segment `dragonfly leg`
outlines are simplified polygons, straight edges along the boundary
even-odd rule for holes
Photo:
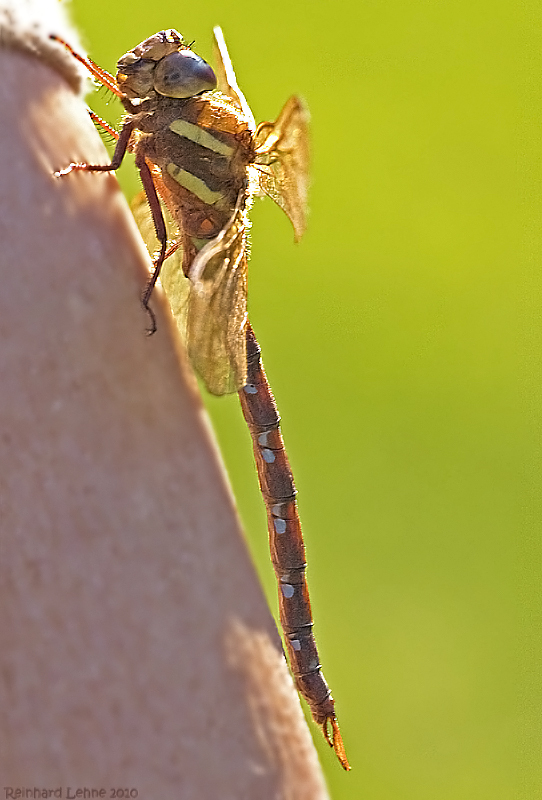
[[[100,67],[88,57],[86,58],[77,53],[67,42],[55,34],[51,34],[48,38],[59,43],[97,79],[101,83],[107,87],[113,94],[122,99],[124,96],[118,86],[114,77],[104,69]]]
[[[72,163],[67,167],[54,173],[55,177],[62,177],[73,171],[102,172],[115,171],[119,168],[126,153],[131,135],[139,120],[133,118],[125,123],[118,137],[114,153],[110,164],[106,165],[96,165],[84,163]]]
[[[114,139],[118,142],[119,136],[119,132],[89,108],[87,110],[91,118],[95,124]]]
[[[150,326],[147,330],[148,335],[154,334],[156,330],[156,316],[148,304],[160,272],[163,263],[166,257],[167,239],[167,231],[158,196],[151,172],[142,152],[136,152],[136,165],[140,173],[143,186],[150,208],[157,238],[160,244],[160,253],[154,261],[154,269],[144,290],[141,298],[142,304],[150,319]]]

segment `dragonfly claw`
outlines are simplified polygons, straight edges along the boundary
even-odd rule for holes
[[[147,336],[152,336],[156,332],[157,328],[156,317],[153,311],[146,301],[142,299],[142,305],[148,316],[150,321],[149,327],[146,328],[146,332]]]

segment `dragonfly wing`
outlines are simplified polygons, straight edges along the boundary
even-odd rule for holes
[[[214,36],[216,71],[218,89],[224,94],[228,96],[233,102],[244,114],[249,124],[249,128],[253,133],[256,129],[256,126],[253,114],[245,98],[238,85],[222,30],[218,25],[213,30]]]
[[[199,252],[191,265],[188,277],[185,277],[182,267],[182,247],[178,248],[165,260],[160,273],[160,280],[193,366],[212,394],[221,395],[238,391],[246,382],[247,267],[246,232],[249,225],[245,205],[245,192],[241,192],[234,214],[224,229]],[[151,254],[159,247],[145,193],[141,192],[132,201],[131,208],[143,238]],[[179,238],[179,229],[163,203],[162,210],[168,232],[174,240]]]
[[[295,239],[299,240],[306,227],[306,211],[307,207],[309,158],[308,131],[309,114],[306,107],[299,97],[293,96],[287,102],[275,123],[264,122],[259,125],[255,134],[256,146],[256,155],[255,164],[259,173],[259,184],[264,193],[270,196],[286,213],[294,227]]]
[[[212,394],[221,395],[236,391],[246,384],[247,268],[246,235],[248,223],[243,194],[242,203],[241,198],[227,226],[198,253],[189,271],[189,277],[192,284],[189,302],[187,325],[187,347],[192,364]]]

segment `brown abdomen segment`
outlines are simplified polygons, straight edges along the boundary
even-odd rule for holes
[[[247,384],[239,393],[243,413],[251,434],[261,491],[266,505],[271,556],[278,582],[280,618],[291,668],[298,690],[308,703],[315,722],[322,726],[325,738],[334,749],[344,769],[350,770],[334,709],[334,701],[321,669],[316,643],[312,631],[313,623],[306,574],[305,550],[296,501],[296,492],[291,469],[281,435],[279,414],[261,362],[260,348],[249,323],[247,330]]]

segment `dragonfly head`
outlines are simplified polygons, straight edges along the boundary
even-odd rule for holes
[[[212,68],[206,62],[183,43],[183,37],[176,31],[172,29],[165,31],[161,31],[144,41],[121,57],[117,64],[117,85],[131,99],[142,99],[157,94],[173,98],[188,98],[216,88],[217,80]]]

